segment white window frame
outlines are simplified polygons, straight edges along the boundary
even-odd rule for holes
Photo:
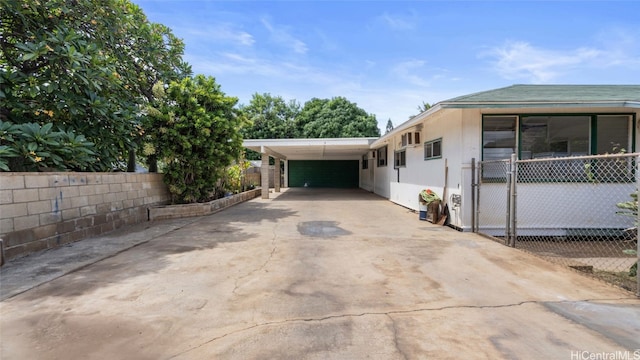
[[[438,138],[425,142],[424,145],[424,158],[425,162],[427,160],[438,159],[442,158],[442,138]],[[438,156],[433,154],[434,144],[438,143],[439,145],[439,152]]]
[[[402,149],[404,150],[395,151],[394,154],[394,168],[397,168],[406,167],[406,149]]]

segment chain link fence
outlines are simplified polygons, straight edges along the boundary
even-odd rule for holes
[[[534,253],[550,261],[574,268],[638,293],[637,264],[638,260],[637,221],[637,176],[638,154],[617,154],[612,155],[516,160],[479,162],[478,202],[477,210],[478,232],[496,237],[508,245]]]

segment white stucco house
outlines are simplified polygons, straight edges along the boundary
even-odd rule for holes
[[[245,140],[245,147],[261,152],[266,160],[270,156],[285,161],[285,186],[358,187],[373,192],[407,208],[418,210],[418,193],[427,187],[444,197],[450,209],[449,224],[459,230],[468,231],[472,225],[472,162],[509,158],[513,152],[521,159],[612,153],[621,148],[633,153],[638,149],[637,120],[640,113],[640,85],[515,85],[507,87],[467,95],[440,102],[379,138],[351,139],[287,139]]]

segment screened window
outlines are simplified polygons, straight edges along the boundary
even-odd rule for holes
[[[426,142],[425,141],[424,148],[424,160],[434,159],[443,157],[442,156],[442,138],[434,140]]]
[[[369,162],[368,157],[367,155],[363,155],[362,160],[362,170],[370,168],[369,167]]]
[[[489,115],[483,117],[482,134],[483,149],[482,156],[483,160],[499,160],[509,158],[512,153],[518,153],[520,159],[527,159],[604,154],[608,153],[633,152],[632,135],[632,119],[630,115],[569,115],[520,115],[519,124],[517,115]],[[519,143],[519,148],[515,145]]]
[[[509,158],[516,150],[516,116],[487,116],[483,118],[483,132],[482,136],[483,144],[483,160],[497,160]]]
[[[631,139],[629,128],[630,126],[629,116],[625,115],[599,115],[597,118],[597,154],[615,153],[619,153],[623,152],[627,153],[632,152]]]
[[[497,160],[508,159],[512,153],[518,153],[520,159],[558,158],[580,156],[634,152],[633,135],[634,120],[631,114],[562,114],[552,115],[522,114],[520,115],[491,115],[483,116],[482,132],[483,136],[483,160]],[[518,181],[595,181],[608,182],[629,181],[629,174],[633,174],[634,165],[630,163],[615,171],[605,170],[604,160],[600,160],[599,166],[594,166],[593,160],[571,159],[553,161],[553,168],[546,162],[522,162],[523,169],[529,169],[518,173]],[[498,167],[493,169],[491,164],[484,164],[482,178],[504,181],[505,171],[501,164],[494,164]],[[533,167],[546,167],[543,171],[533,171]],[[615,159],[616,167],[621,160]]]
[[[404,150],[400,151],[395,152],[394,157],[394,167],[396,168],[401,167],[405,167],[406,165],[406,151]]]
[[[589,138],[591,123],[591,116],[523,116],[521,119],[521,148],[520,159],[559,157],[589,155]]]
[[[387,166],[387,146],[384,146],[384,147],[377,149],[377,166],[380,167]]]

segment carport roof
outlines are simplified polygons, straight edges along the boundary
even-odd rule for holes
[[[370,150],[370,145],[378,138],[372,137],[370,138],[333,138],[311,139],[247,139],[243,141],[243,146],[248,149],[282,159],[295,160],[331,160],[354,159],[361,156]]]

